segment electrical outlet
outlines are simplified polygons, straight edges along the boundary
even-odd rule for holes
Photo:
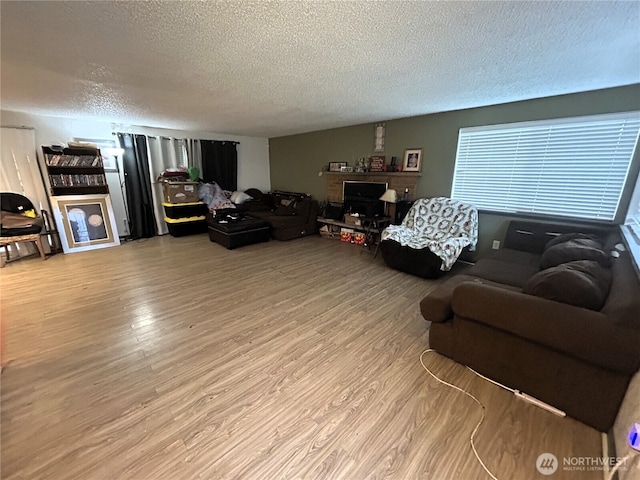
[[[497,250],[500,248],[500,241],[498,240],[493,240],[492,247],[492,249]]]
[[[628,440],[629,440],[629,444],[634,450],[640,451],[640,423],[635,423],[630,430]]]

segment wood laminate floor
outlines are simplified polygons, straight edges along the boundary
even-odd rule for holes
[[[313,236],[288,242],[273,241],[229,251],[200,235],[182,238],[162,237],[96,251],[10,262],[0,273],[4,370],[1,377],[1,478],[5,479],[489,479],[473,455],[468,439],[482,412],[470,399],[433,380],[420,365],[419,356],[428,345],[428,326],[419,313],[419,300],[438,283],[391,270],[359,247]],[[571,419],[558,417],[523,402],[448,359],[431,352],[424,359],[437,375],[474,393],[486,406],[486,419],[477,436],[478,452],[499,479],[602,479],[601,472],[559,472],[546,478],[534,468],[537,456],[548,451],[559,457],[602,455],[600,433]]]

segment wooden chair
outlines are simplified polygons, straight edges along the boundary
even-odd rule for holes
[[[41,212],[42,216],[38,216],[32,203],[24,196],[16,193],[2,192],[0,195],[0,208],[2,211],[2,221],[0,221],[0,246],[4,247],[7,262],[10,258],[9,245],[17,243],[30,242],[34,242],[43,260],[46,258],[41,238],[41,232],[44,225],[45,210]],[[0,267],[4,267],[4,260],[0,260]],[[31,216],[25,215],[31,211]],[[4,225],[5,219],[8,226]]]
[[[10,260],[9,245],[16,243],[23,242],[34,242],[39,252],[41,258],[45,261],[45,254],[42,242],[40,233],[33,233],[35,234],[30,234],[18,236],[0,237],[0,246],[4,247],[5,251],[6,260],[9,261]],[[4,259],[0,259],[0,268],[4,267],[5,263]]]

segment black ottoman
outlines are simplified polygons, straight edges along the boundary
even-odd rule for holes
[[[228,249],[233,249],[239,247],[256,243],[269,241],[270,237],[270,224],[266,221],[257,219],[249,216],[246,216],[238,221],[218,222],[214,220],[208,223],[208,231],[210,240],[224,246]]]

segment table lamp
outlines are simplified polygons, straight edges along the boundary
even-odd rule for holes
[[[380,200],[385,202],[385,216],[388,216],[388,203],[393,203],[395,204],[398,200],[398,198],[396,190],[392,189],[387,189],[384,193],[379,199]]]

